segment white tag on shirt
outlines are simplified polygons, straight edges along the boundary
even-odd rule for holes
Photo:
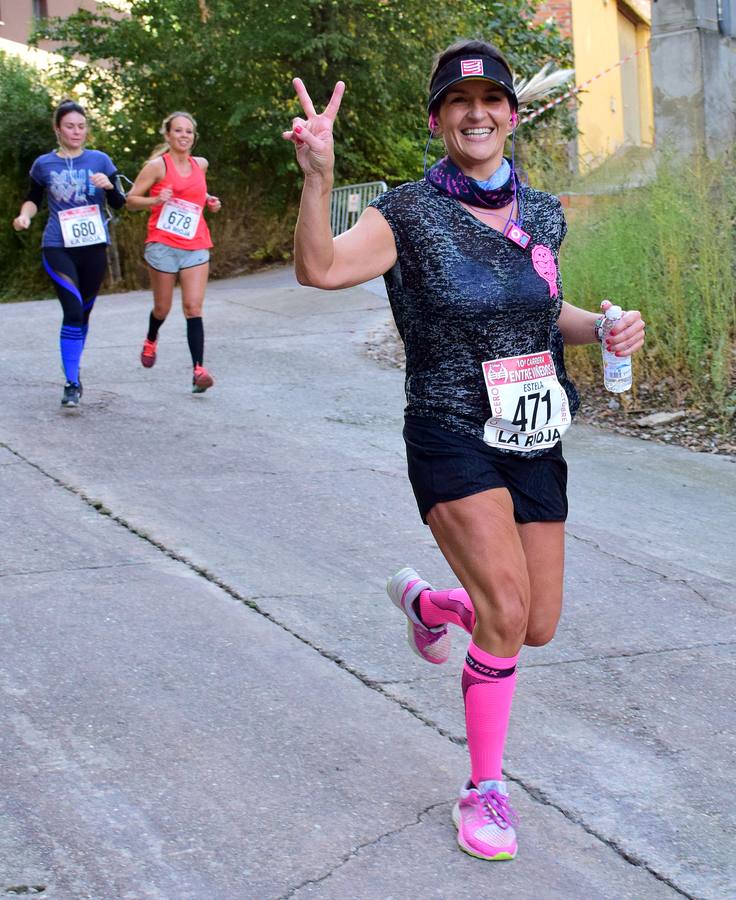
[[[195,237],[202,213],[202,208],[196,204],[181,199],[171,198],[163,206],[156,227],[160,230],[165,231],[184,239],[190,240]]]
[[[523,452],[554,447],[571,423],[571,418],[567,396],[557,377],[551,352],[547,350],[535,354],[497,359],[482,363],[484,379],[493,415],[485,423],[483,439],[489,446]]]
[[[106,237],[99,206],[97,204],[64,210],[58,212],[64,246],[69,248],[86,246],[106,242]]]

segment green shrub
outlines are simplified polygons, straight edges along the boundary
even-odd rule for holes
[[[11,228],[11,222],[17,215],[28,185],[28,172],[35,157],[53,147],[53,133],[51,127],[52,102],[47,89],[39,82],[38,71],[0,51],[0,223],[0,301],[26,299],[49,295],[48,280],[41,266],[38,251],[45,215],[38,216],[29,232],[18,234]]]

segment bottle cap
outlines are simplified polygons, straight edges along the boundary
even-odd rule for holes
[[[619,319],[623,315],[623,311],[621,307],[616,305],[613,305],[606,310],[605,315],[606,319]]]

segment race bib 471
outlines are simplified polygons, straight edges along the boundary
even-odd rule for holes
[[[551,352],[547,350],[534,354],[490,360],[482,364],[484,380],[488,394],[492,415],[485,423],[483,441],[491,446],[525,452],[553,447],[559,440],[571,421],[567,396],[557,378]]]

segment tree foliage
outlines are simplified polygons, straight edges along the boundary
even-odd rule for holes
[[[568,66],[571,49],[551,23],[532,24],[540,0],[455,0],[451,3],[427,4],[424,0],[131,0],[107,0],[93,12],[83,9],[67,18],[39,20],[34,40],[53,39],[64,61],[53,74],[55,99],[72,95],[88,108],[92,130],[90,144],[108,153],[122,172],[132,179],[159,140],[158,127],[166,114],[181,108],[195,115],[201,137],[196,149],[210,160],[209,188],[224,199],[223,212],[211,221],[214,241],[213,270],[221,274],[244,269],[249,260],[281,260],[289,245],[293,208],[300,179],[291,147],[279,135],[301,111],[290,82],[295,75],[303,78],[317,106],[327,101],[336,80],[343,79],[348,87],[336,124],[337,184],[381,179],[393,184],[420,177],[426,134],[426,90],[433,55],[458,38],[484,38],[497,44],[519,74],[529,75],[550,59]],[[50,98],[39,73],[7,61],[0,63],[0,157],[9,181],[3,192],[8,218],[16,215],[32,157],[51,147]],[[37,250],[42,215],[28,234],[5,233],[2,270],[7,276],[12,255],[12,276],[4,279],[6,295],[49,293],[37,261],[27,254]],[[144,273],[140,265],[141,217],[125,213],[116,229],[125,285],[138,286]],[[566,110],[557,108],[524,129],[521,148],[541,145],[543,159],[570,134]]]
[[[0,231],[0,297],[9,293],[14,297],[20,292],[37,296],[42,283],[37,248],[27,235],[18,235],[8,225],[17,214],[28,183],[28,173],[33,160],[38,155],[49,150],[53,143],[51,124],[52,103],[48,91],[39,81],[36,70],[0,51],[0,219],[4,226]]]
[[[52,104],[48,91],[39,80],[36,70],[0,50],[0,168],[3,173],[20,172],[25,176],[35,156],[49,148],[53,138],[51,127]]]
[[[97,65],[93,79],[69,62],[62,73],[68,88],[82,90],[105,121],[106,138],[121,165],[139,166],[156,140],[158,123],[172,109],[189,109],[199,120],[203,152],[211,159],[213,172],[225,183],[241,183],[250,178],[269,179],[275,188],[291,189],[297,174],[290,147],[280,141],[280,133],[299,112],[290,83],[295,74],[302,77],[317,103],[326,101],[338,77],[347,83],[347,93],[336,125],[338,181],[381,179],[397,182],[418,176],[426,131],[425,96],[431,55],[459,37],[484,37],[497,43],[520,73],[530,74],[550,58],[567,64],[571,50],[551,23],[531,24],[539,0],[510,0],[489,3],[461,0],[448,4],[427,4],[422,0],[144,0],[131,0],[126,17],[105,6],[96,13],[81,11],[65,20],[48,20],[37,35],[62,41],[62,53],[70,60],[75,53]]]

